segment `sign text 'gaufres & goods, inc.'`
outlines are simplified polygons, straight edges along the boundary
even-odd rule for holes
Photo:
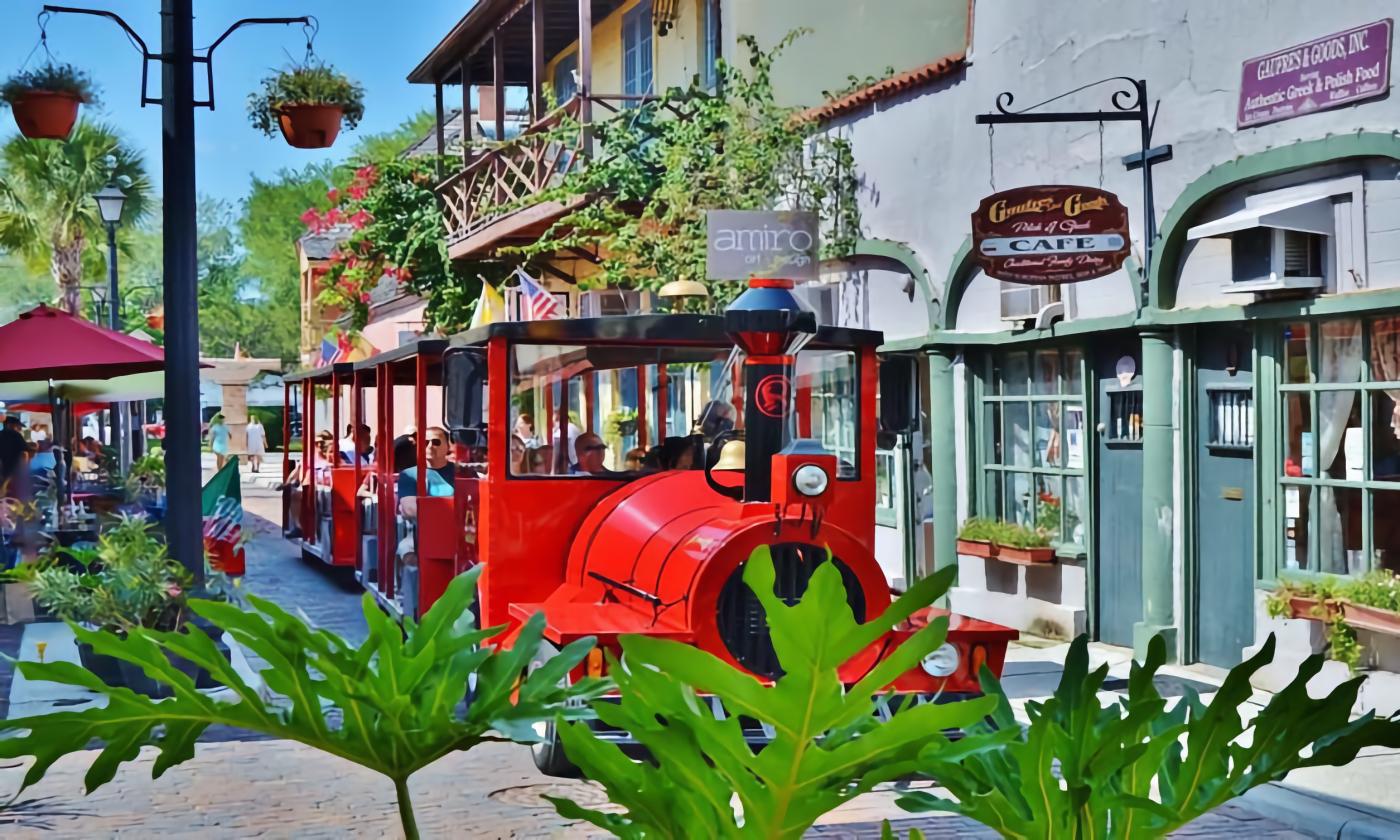
[[[1076,186],[1035,186],[1004,191],[984,198],[972,218],[975,260],[988,276],[1020,283],[1046,285],[1082,281],[1106,275],[1119,268],[1129,253],[1128,212],[1115,195],[1097,188]]]
[[[1287,119],[1383,95],[1389,89],[1393,20],[1385,19],[1245,61],[1243,65],[1237,125],[1244,128]]]

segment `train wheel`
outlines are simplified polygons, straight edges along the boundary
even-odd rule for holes
[[[554,720],[536,722],[534,726],[535,732],[541,741],[530,746],[532,757],[537,768],[544,775],[559,778],[578,778],[582,776],[580,769],[568,758],[563,747]],[[559,652],[547,642],[541,641],[537,652],[528,669],[531,673]]]

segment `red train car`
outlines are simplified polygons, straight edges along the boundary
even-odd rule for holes
[[[283,439],[289,443],[299,439],[303,448],[300,456],[283,459],[283,535],[298,543],[304,559],[314,559],[334,567],[353,567],[356,563],[358,534],[354,517],[356,492],[362,480],[363,465],[339,457],[343,398],[347,389],[353,391],[354,364],[337,363],[304,373],[289,375],[284,380]],[[330,428],[317,428],[317,403],[328,403]],[[329,436],[329,453],[317,445],[318,438]],[[352,410],[350,421],[359,426],[359,413]],[[294,416],[300,418],[299,435],[293,421]]]

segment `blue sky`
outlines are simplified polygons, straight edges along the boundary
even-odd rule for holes
[[[247,27],[232,35],[215,53],[216,110],[197,109],[197,189],[201,194],[236,202],[245,195],[252,174],[269,176],[281,168],[343,157],[358,134],[391,129],[412,113],[432,107],[432,87],[407,84],[407,74],[470,8],[476,0],[195,0],[195,43],[199,48],[213,41],[233,21],[245,17],[314,15],[321,23],[315,45],[317,55],[362,83],[366,90],[366,114],[356,133],[343,133],[335,148],[323,151],[293,150],[279,137],[267,139],[249,125],[244,103],[265,75],[303,57],[305,44],[300,27]],[[148,171],[159,186],[161,113],[157,106],[139,107],[140,65],[137,52],[114,22],[89,16],[56,15],[48,22],[48,44],[56,59],[88,70],[98,84],[101,106],[86,113],[111,123],[145,153]],[[15,73],[37,42],[41,0],[0,0],[0,75]],[[155,52],[160,48],[159,0],[97,0],[62,4],[112,10],[127,20]],[[0,141],[17,132],[8,110],[0,114]],[[203,67],[196,65],[196,94],[204,98]],[[151,63],[153,96],[159,92],[159,64]],[[43,62],[42,48],[30,58],[30,68]]]

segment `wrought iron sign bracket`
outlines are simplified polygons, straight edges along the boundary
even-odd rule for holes
[[[141,88],[140,101],[141,107],[162,104],[162,98],[149,96],[149,66],[152,61],[161,62],[167,59],[164,54],[151,52],[145,41],[122,17],[112,11],[45,4],[40,15],[41,31],[46,24],[47,17],[56,14],[78,14],[107,18],[117,24],[128,37],[141,56]],[[311,44],[319,27],[314,18],[309,16],[289,18],[245,18],[234,23],[208,47],[204,49],[204,54],[192,56],[193,63],[205,65],[208,90],[208,100],[194,100],[194,107],[206,107],[214,111],[214,81],[212,60],[215,49],[234,32],[243,27],[253,25],[286,25],[299,24],[308,29],[308,56]]]
[[[1152,261],[1154,243],[1157,235],[1153,191],[1152,166],[1172,159],[1172,148],[1170,144],[1152,147],[1152,137],[1159,100],[1149,111],[1147,81],[1124,76],[1119,76],[1092,82],[1020,110],[1010,110],[1015,96],[1007,90],[997,95],[996,112],[976,115],[976,124],[992,126],[1002,124],[1107,122],[1137,122],[1140,130],[1140,150],[1121,159],[1127,170],[1142,169],[1143,181],[1144,264],[1139,268],[1143,302],[1148,301],[1148,277]],[[1037,111],[1042,107],[1099,85],[1115,85],[1119,88],[1110,95],[1111,109],[1091,111]]]

